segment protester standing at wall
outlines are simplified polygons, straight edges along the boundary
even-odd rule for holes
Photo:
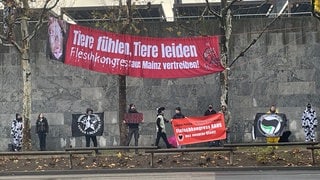
[[[138,146],[139,132],[139,123],[133,123],[129,121],[129,122],[124,121],[128,126],[129,130],[126,144],[128,147],[130,144],[130,142],[132,138],[132,136],[134,136],[135,144],[135,146]],[[129,106],[128,113],[138,113],[137,109],[136,111],[136,106],[134,104],[130,104]],[[136,155],[138,152],[137,148],[135,151]]]
[[[279,112],[275,105],[271,105],[271,106],[268,112],[266,113],[269,114],[275,114],[279,113]]]
[[[177,119],[184,118],[186,117],[182,114],[181,109],[180,107],[176,107],[175,109],[175,113],[173,117],[171,118],[173,119]]]
[[[315,130],[318,124],[318,123],[315,110],[312,108],[311,104],[307,104],[307,106],[304,112],[303,111],[302,120],[302,126],[304,130],[305,136],[305,141],[308,142],[310,141],[315,142],[316,140],[315,134]]]
[[[210,104],[208,105],[208,109],[205,111],[204,116],[213,115],[211,114],[216,114],[216,112],[213,108],[213,106],[214,105]]]
[[[23,129],[23,123],[21,115],[18,113],[17,112],[16,117],[12,122],[11,128],[12,142],[12,150],[15,151],[20,151],[22,147]]]
[[[175,119],[179,119],[184,118],[186,117],[182,114],[181,109],[180,107],[176,107],[175,109],[175,113],[173,117],[172,116],[172,120]],[[177,148],[179,148],[179,149],[183,146],[178,145]],[[170,138],[172,137],[170,137],[169,140],[172,140]]]
[[[95,117],[91,114],[93,114],[93,110],[91,108],[87,108],[86,113],[86,118],[85,116],[86,125],[87,123],[89,128],[90,126],[88,125],[92,124],[95,124],[90,121],[94,121],[95,119]],[[90,141],[92,140],[94,148],[95,147],[97,147],[97,139],[96,135],[88,134],[85,135],[86,143],[86,147],[90,147]],[[96,152],[97,153],[98,153],[97,149]]]
[[[166,123],[170,122],[164,117],[164,112],[165,108],[163,107],[161,107],[157,109],[158,114],[157,115],[156,122],[156,126],[157,134],[155,146],[157,146],[159,149],[159,142],[161,137],[164,141],[168,149],[172,147],[170,143],[168,141],[166,134],[165,127],[165,123]]]
[[[268,143],[278,143],[278,142],[280,138],[281,137],[266,137],[267,144]],[[271,105],[271,106],[268,112],[266,113],[269,114],[278,114],[279,112],[275,105]]]
[[[227,137],[225,141],[226,142],[228,142],[230,139],[229,135],[231,124],[231,115],[230,111],[227,110],[227,105],[222,105],[221,108],[222,109],[218,112],[221,113],[225,116],[224,117],[226,132],[226,137]]]
[[[205,111],[204,116],[206,116],[216,114],[216,112],[213,108],[213,106],[214,105],[210,104],[208,105],[208,109]],[[221,144],[220,140],[215,140],[217,141],[213,141],[209,143],[209,145],[210,147],[215,146],[221,146]]]
[[[44,117],[43,113],[40,113],[38,116],[38,118],[36,122],[36,133],[38,134],[40,147],[40,151],[45,151],[46,149],[46,138],[47,134],[49,131],[49,127],[47,119]]]

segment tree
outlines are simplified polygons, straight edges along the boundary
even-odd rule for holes
[[[119,75],[118,79],[119,89],[119,100],[118,107],[119,109],[118,114],[119,127],[120,137],[120,145],[125,145],[127,137],[126,128],[125,124],[123,123],[124,117],[124,115],[126,111],[126,87],[126,76],[122,75]],[[126,33],[132,22],[132,11],[131,0],[127,0],[126,5],[127,3],[127,17],[123,27],[120,31],[121,34]],[[119,8],[121,11],[121,0],[119,0],[120,8]]]
[[[220,24],[220,45],[221,63],[226,69],[222,72],[220,74],[220,84],[221,92],[220,101],[221,105],[228,105],[228,89],[229,83],[228,79],[229,55],[229,42],[232,31],[232,17],[230,7],[236,2],[242,0],[234,0],[229,3],[228,4],[228,0],[221,0],[221,9],[219,13],[211,9],[209,2],[209,0],[206,0],[206,7],[209,11],[209,12],[217,17],[218,17]]]
[[[220,21],[220,31],[221,35],[222,35],[220,40],[221,58],[221,62],[224,67],[228,67],[229,61],[229,42],[232,31],[232,24],[231,26],[232,19],[230,7],[238,0],[233,0],[228,6],[227,0],[221,0],[221,10],[219,19]],[[220,73],[221,97],[220,100],[221,105],[228,105],[228,91],[229,87],[228,74],[228,69],[227,69]]]
[[[23,132],[24,137],[22,142],[23,150],[31,150],[31,131],[30,120],[32,108],[31,96],[32,88],[31,78],[32,72],[30,62],[31,62],[30,55],[30,41],[36,34],[43,24],[45,19],[48,12],[56,6],[59,0],[53,0],[55,1],[47,0],[45,1],[40,13],[39,18],[37,22],[30,33],[29,30],[31,28],[28,21],[29,21],[32,15],[30,5],[28,0],[3,0],[4,10],[7,14],[4,18],[4,35],[0,35],[1,41],[6,43],[2,45],[13,45],[17,51],[20,55],[23,83],[22,114],[24,127]],[[16,28],[15,23],[18,23],[20,26],[20,35],[14,35],[19,32]],[[19,39],[15,38],[19,36]]]
[[[101,19],[101,17],[107,20],[107,21],[100,22],[96,23],[96,26],[104,29],[108,31],[111,31],[122,34],[136,34],[142,31],[136,27],[137,22],[133,22],[133,15],[135,12],[135,8],[131,0],[127,0],[125,5],[122,4],[122,0],[119,0],[119,6],[113,9],[109,8],[105,14],[98,13],[94,15],[97,19]],[[120,145],[125,145],[127,138],[127,127],[123,122],[126,111],[127,104],[126,97],[127,99],[126,93],[127,89],[126,82],[126,75],[118,75],[118,113],[118,120],[120,136]]]
[[[120,138],[120,145],[124,145],[126,144],[127,136],[127,128],[125,124],[123,122],[126,111],[127,104],[126,97],[127,99],[126,93],[127,89],[126,82],[126,76],[124,75],[119,75],[118,78],[119,92],[118,115]],[[123,26],[118,31],[122,34],[126,33],[135,34],[139,32],[140,32],[133,22],[133,18],[134,8],[132,5],[132,0],[127,0],[126,3],[126,16],[124,19]],[[121,0],[119,0],[119,14],[118,18],[120,19],[121,12],[122,8],[123,10]]]
[[[232,19],[231,8],[233,4],[237,2],[243,0],[232,0],[232,1],[228,3],[228,0],[221,0],[221,9],[219,13],[214,11],[210,7],[209,1],[207,0],[206,1],[206,7],[209,11],[212,14],[219,18],[220,26],[220,37],[221,35],[220,41],[221,61],[222,65],[226,68],[223,72],[220,73],[220,78],[221,94],[220,101],[221,105],[228,105],[229,83],[229,75],[228,71],[229,71],[231,66],[251,48],[264,33],[268,28],[274,24],[282,14],[282,13],[278,14],[271,22],[266,25],[256,38],[254,38],[251,42],[244,50],[240,52],[238,56],[237,56],[229,63],[230,58],[229,43],[230,37],[232,33]]]

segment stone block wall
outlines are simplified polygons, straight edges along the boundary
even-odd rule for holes
[[[315,110],[319,111],[319,76],[320,44],[319,21],[312,17],[305,17],[301,18],[296,17],[292,18],[284,18],[276,22],[238,62],[231,68],[230,75],[230,100],[231,110],[234,117],[235,132],[234,141],[252,141],[251,134],[251,127],[255,113],[268,111],[270,105],[274,104],[278,107],[279,111],[286,114],[288,119],[288,129],[294,133],[290,138],[291,141],[304,141],[304,135],[301,126],[301,116],[308,102],[313,104]],[[261,30],[263,26],[272,20],[262,19],[252,19],[248,21],[244,20],[235,21],[233,34],[236,34],[232,40],[231,46],[232,50],[232,56],[236,55],[250,43],[258,34]]]
[[[232,124],[231,141],[236,142],[252,141],[251,132],[254,117],[257,112],[266,112],[271,104],[276,104],[280,111],[286,114],[289,120],[289,128],[293,133],[291,141],[303,141],[303,132],[300,125],[300,117],[307,103],[312,103],[318,112],[320,104],[319,96],[320,76],[320,42],[319,21],[311,17],[280,18],[258,41],[249,51],[232,66],[230,71],[229,108],[232,114]],[[118,87],[117,76],[93,72],[70,66],[46,58],[45,28],[42,34],[37,35],[32,42],[32,83],[33,87],[32,102],[32,135],[33,149],[38,150],[38,138],[34,132],[35,119],[41,111],[47,116],[50,126],[50,132],[48,136],[48,150],[59,150],[71,146],[84,146],[85,142],[83,137],[71,138],[71,121],[72,113],[83,113],[87,107],[91,107],[95,112],[105,112],[105,130],[104,135],[98,138],[99,146],[114,145],[119,145],[118,108]],[[156,107],[163,106],[167,107],[166,115],[169,119],[174,113],[174,108],[180,106],[185,116],[193,116],[202,115],[209,103],[213,103],[215,109],[219,111],[220,99],[219,74],[215,74],[207,76],[187,79],[167,79],[159,80],[127,77],[127,103],[135,103],[139,111],[144,114],[145,120],[141,127],[140,145],[150,145],[154,143],[155,135],[155,125]],[[13,47],[5,47],[0,44],[0,125],[1,135],[0,150],[5,151],[10,140],[10,124],[16,112],[22,112],[22,92],[21,73],[19,55]],[[232,60],[240,51],[248,45],[271,19],[265,18],[252,18],[250,19],[234,19],[230,56]],[[148,25],[151,30],[149,36],[176,36],[172,34],[191,34],[190,29],[178,28],[175,23],[157,23]],[[200,23],[188,21],[184,22],[191,28],[203,34],[218,34],[218,24],[214,20]],[[168,123],[168,136],[172,136],[172,130]],[[166,27],[172,27],[177,33]]]

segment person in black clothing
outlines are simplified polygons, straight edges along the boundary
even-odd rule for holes
[[[185,117],[181,112],[181,108],[180,107],[176,107],[175,111],[175,115],[171,118],[174,119],[178,119],[185,118]],[[182,146],[178,145],[177,147],[178,149],[182,148]]]
[[[211,104],[209,104],[208,109],[205,111],[204,116],[213,115],[211,114],[216,114],[216,112],[213,108],[213,105]],[[209,143],[209,145],[210,147],[215,146],[221,146],[221,143],[218,139],[217,141],[213,141]]]
[[[208,109],[205,111],[204,116],[213,115],[211,114],[216,114],[216,112],[213,108],[212,104],[209,104]]]
[[[134,136],[135,144],[135,146],[138,146],[139,132],[139,123],[130,123],[124,122],[128,125],[129,129],[126,146],[127,145],[128,147],[130,144],[130,142],[132,138],[132,136]],[[138,113],[134,104],[130,104],[129,106],[128,113]],[[137,153],[138,151],[136,150],[135,152]]]
[[[92,140],[94,147],[97,147],[97,137],[94,135],[87,134],[86,136],[85,134],[86,142],[86,147],[90,147],[90,139]],[[88,121],[88,123],[95,118],[93,114],[92,116],[93,112],[93,110],[91,108],[87,108],[86,113],[86,121]],[[98,153],[97,149],[95,152]]]
[[[40,151],[45,151],[46,149],[46,137],[49,130],[49,127],[47,119],[44,117],[43,113],[40,113],[38,116],[38,118],[36,122],[36,133],[38,134],[40,147]]]
[[[159,149],[159,142],[161,137],[164,141],[168,149],[172,147],[170,143],[168,142],[165,129],[165,123],[166,123],[170,122],[168,120],[164,118],[164,112],[165,108],[163,107],[161,107],[157,109],[158,114],[157,115],[156,124],[157,134],[155,146],[157,146]]]
[[[181,112],[181,108],[179,107],[178,106],[175,110],[175,114],[172,118],[172,119],[176,119],[185,118],[185,117]]]

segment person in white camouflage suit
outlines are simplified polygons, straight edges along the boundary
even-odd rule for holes
[[[303,111],[302,120],[302,126],[304,129],[305,137],[305,141],[307,142],[311,141],[315,142],[315,130],[318,124],[318,123],[315,110],[313,110],[312,106],[311,108],[311,104],[308,104],[304,112]]]
[[[11,129],[11,133],[13,140],[12,138],[13,151],[20,151],[22,146],[22,141],[23,135],[22,130],[23,132],[23,123],[21,115],[17,113],[16,116],[16,117],[12,122]]]

